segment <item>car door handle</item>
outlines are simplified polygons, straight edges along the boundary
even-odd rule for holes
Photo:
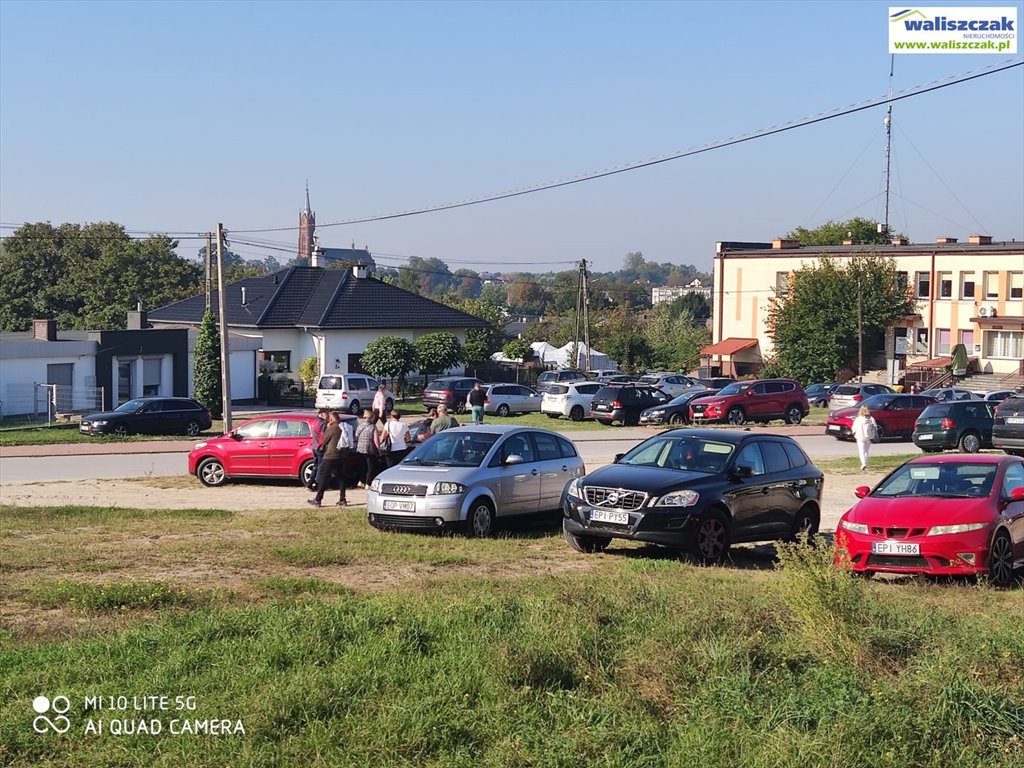
[[[567,465],[563,465],[562,468],[561,468],[563,472],[567,472],[568,471],[568,467]]]
[[[539,474],[539,470],[535,468],[531,470],[531,475],[533,475],[535,476]]]
[[[263,442],[258,443],[259,448],[260,447],[266,447],[270,444],[268,442],[265,441]]]
[[[762,494],[766,494],[769,492],[769,488],[767,486],[763,486],[761,490]]]

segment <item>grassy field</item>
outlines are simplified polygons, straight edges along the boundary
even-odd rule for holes
[[[379,533],[365,525],[365,510],[244,512],[2,507],[0,511],[0,692],[0,764],[24,766],[285,766],[717,766],[1018,767],[1024,764],[1024,607],[1020,588],[1000,593],[976,582],[862,581],[831,568],[829,547],[796,547],[739,551],[727,568],[700,568],[652,546],[614,545],[602,556],[570,553],[550,518],[515,526],[494,540]],[[37,695],[69,697],[71,729],[63,735],[34,733],[32,702]],[[171,721],[229,720],[231,735],[173,735]],[[115,735],[109,731],[115,721],[159,721],[160,735]],[[128,709],[85,708],[89,696],[126,697]],[[131,697],[168,696],[168,710],[135,710]],[[88,721],[104,720],[103,733],[85,734]]]

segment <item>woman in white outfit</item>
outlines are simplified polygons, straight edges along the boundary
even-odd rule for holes
[[[390,448],[385,457],[387,466],[389,468],[399,463],[406,454],[409,447],[410,433],[409,427],[400,420],[400,414],[396,409],[390,413],[391,418],[385,424],[385,431],[390,437]]]
[[[857,444],[862,471],[866,471],[870,446],[872,442],[872,436],[877,433],[877,425],[867,406],[862,405],[859,410],[858,415],[854,420],[852,426],[852,434]]]

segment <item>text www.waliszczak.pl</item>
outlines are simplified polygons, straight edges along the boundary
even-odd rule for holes
[[[893,41],[894,48],[898,50],[991,50],[997,52],[1011,49],[1011,44],[1009,40],[966,41],[956,40],[946,41],[916,42],[905,42]]]

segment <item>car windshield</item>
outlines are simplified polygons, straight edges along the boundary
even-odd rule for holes
[[[411,465],[471,467],[480,466],[490,449],[499,438],[499,434],[461,431],[453,428],[435,435],[415,449],[402,463]]]
[[[889,475],[870,495],[884,498],[908,497],[971,498],[986,497],[992,492],[998,465],[962,462],[936,462],[932,463],[907,463]],[[927,512],[929,507],[923,504],[920,511]]]
[[[728,385],[721,390],[718,394],[724,396],[741,394],[751,387],[751,382],[735,382]]]
[[[715,441],[684,434],[679,436],[661,436],[649,439],[624,455],[617,463],[621,465],[648,467],[709,473],[717,473],[723,471],[734,448],[732,444]]]
[[[139,399],[133,399],[135,400],[130,400],[116,407],[114,410],[118,412],[127,413],[134,413],[141,409],[145,405],[147,401]]]
[[[712,393],[704,391],[698,391],[696,392],[691,392],[682,394],[675,397],[667,404],[671,405],[682,405],[699,396],[705,396]]]
[[[656,384],[660,381],[660,377],[656,376],[643,376],[639,378],[640,382],[648,384]]]

